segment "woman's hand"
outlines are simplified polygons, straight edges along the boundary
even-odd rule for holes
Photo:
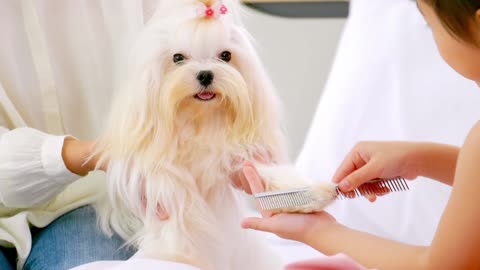
[[[267,211],[262,211],[262,218],[247,218],[241,223],[242,228],[251,229],[274,233],[280,237],[297,241],[306,242],[316,234],[324,226],[331,224],[336,224],[335,220],[332,216],[325,212],[321,212],[310,214],[282,214],[272,215],[272,213]],[[262,180],[258,174],[252,162],[246,161],[244,165],[243,173],[251,191],[254,193],[259,193],[265,190]]]
[[[93,149],[94,144],[93,142],[77,140],[76,138],[66,137],[64,143],[62,150],[62,157],[64,161],[65,165],[71,172],[82,176],[86,175],[91,171],[95,170],[98,159],[98,156],[94,156],[87,161],[90,156]],[[106,168],[100,168],[103,170]]]
[[[338,183],[341,190],[345,192],[351,191],[364,183],[377,178],[387,178],[402,177],[411,180],[417,178],[420,172],[420,162],[417,154],[421,144],[408,142],[361,142],[356,145],[346,157],[337,170],[333,178],[333,182]],[[372,202],[376,200],[376,196],[370,195],[368,199]]]
[[[82,176],[86,175],[91,171],[95,170],[98,160],[98,156],[94,156],[88,159],[93,151],[94,143],[87,141],[82,141],[72,138],[67,137],[64,142],[64,145],[62,151],[62,155],[64,162],[66,166],[71,172]],[[157,205],[157,214],[160,220],[168,220],[169,216],[168,214],[161,205]],[[145,197],[142,202],[146,208]],[[100,169],[105,171],[107,169],[104,167],[100,167]]]

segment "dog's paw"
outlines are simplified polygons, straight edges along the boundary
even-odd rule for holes
[[[306,194],[302,195],[308,203],[300,205],[293,206],[276,209],[272,211],[274,214],[281,213],[308,213],[319,212],[332,203],[336,199],[337,193],[336,189],[336,185],[329,183],[321,183],[308,186],[309,190]]]
[[[312,182],[307,179],[303,177],[297,172],[293,166],[287,165],[273,165],[255,164],[256,169],[259,175],[265,183],[265,191],[274,191],[287,189],[298,188],[302,188],[311,186]]]
[[[336,185],[332,183],[315,183],[303,177],[297,172],[293,166],[279,166],[277,165],[271,166],[261,165],[256,165],[257,171],[265,183],[265,191],[276,191],[300,188],[307,188],[310,190],[304,195],[310,203],[302,205],[283,208],[274,210],[273,213],[295,212],[296,213],[309,213],[321,211],[327,206],[334,201],[337,195]]]

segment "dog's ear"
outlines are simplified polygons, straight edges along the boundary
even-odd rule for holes
[[[164,67],[166,49],[159,46],[144,45],[143,49],[140,43],[150,41],[147,39],[139,43],[134,49],[128,70],[128,76],[123,84],[123,89],[121,89],[113,102],[106,128],[96,144],[96,154],[100,154],[99,165],[105,165],[111,159],[127,159],[135,153],[143,151],[150,143],[152,139],[152,134],[156,132],[158,122],[156,110],[159,108],[159,95]]]
[[[252,97],[254,117],[259,128],[258,133],[262,144],[266,151],[265,154],[272,157],[272,161],[281,163],[287,161],[288,157],[287,145],[284,133],[282,106],[276,90],[265,69],[255,49],[253,39],[246,30],[240,27],[236,27],[232,28],[234,41],[241,46],[243,52],[239,52],[242,59],[239,63],[242,75],[246,81],[249,92]]]

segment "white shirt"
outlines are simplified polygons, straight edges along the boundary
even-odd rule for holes
[[[61,215],[80,206],[92,203],[103,185],[102,173],[93,173],[80,179],[65,167],[61,154],[65,134],[70,134],[80,139],[95,139],[101,130],[124,65],[129,45],[153,10],[156,0],[50,1],[22,0],[16,1],[0,0],[0,32],[2,36],[0,46],[0,246],[16,246],[19,256],[18,268],[21,268],[31,249],[31,236],[29,225],[44,227]]]

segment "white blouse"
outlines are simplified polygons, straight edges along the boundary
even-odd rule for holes
[[[152,12],[158,0],[100,0],[96,1],[0,0],[0,30],[2,34],[0,46],[0,245],[17,248],[19,259],[18,267],[21,268],[31,249],[31,235],[29,226],[44,227],[61,215],[80,206],[92,203],[103,185],[103,173],[92,173],[80,179],[66,169],[61,155],[65,134],[70,134],[80,139],[94,139],[99,135],[122,71],[129,45]]]

